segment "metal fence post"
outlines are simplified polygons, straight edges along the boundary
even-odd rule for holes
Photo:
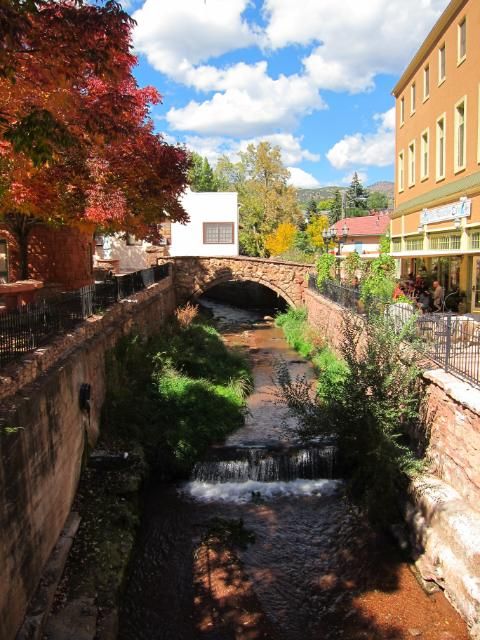
[[[452,318],[451,314],[448,314],[447,317],[446,335],[445,354],[445,365],[444,367],[446,372],[448,372],[451,351],[452,335]]]

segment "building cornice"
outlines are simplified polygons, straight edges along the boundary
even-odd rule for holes
[[[392,94],[397,98],[406,85],[430,52],[431,49],[449,24],[453,17],[459,12],[462,7],[469,0],[451,0],[451,1],[430,32],[417,52],[393,89]]]
[[[480,172],[476,172],[458,180],[444,184],[410,200],[403,203],[398,207],[394,211],[391,215],[392,220],[403,215],[418,211],[433,205],[438,206],[449,203],[457,197],[466,196],[472,196],[480,193]]]

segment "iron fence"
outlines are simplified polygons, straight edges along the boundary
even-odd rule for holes
[[[70,331],[81,321],[138,292],[167,277],[169,273],[169,263],[123,275],[109,275],[103,280],[74,291],[63,293],[51,299],[26,305],[8,313],[0,314],[0,367],[21,355],[30,352],[47,343],[58,334]]]
[[[476,317],[448,312],[423,314],[413,305],[407,302],[386,302],[373,299],[366,306],[362,301],[358,290],[333,281],[325,281],[320,288],[313,273],[309,275],[309,288],[321,294],[344,308],[363,316],[375,313],[382,313],[389,317],[395,330],[401,331],[409,322],[412,326],[409,334],[421,348],[423,354],[447,371],[480,387],[480,322]]]

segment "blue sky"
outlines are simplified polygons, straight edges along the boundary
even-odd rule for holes
[[[133,39],[140,63],[135,72],[139,83],[154,85],[163,96],[163,103],[152,111],[157,130],[163,133],[168,141],[184,143],[214,163],[221,153],[225,153],[235,160],[239,151],[249,143],[266,139],[280,146],[285,164],[290,168],[292,183],[300,187],[348,183],[354,170],[368,183],[393,179],[394,141],[394,117],[391,90],[399,76],[447,4],[449,0],[345,0],[340,4],[330,0],[131,0],[124,3],[137,22]]]

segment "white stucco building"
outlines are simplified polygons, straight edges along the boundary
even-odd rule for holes
[[[95,257],[97,266],[104,268],[110,264],[114,270],[122,272],[141,270],[155,263],[157,256],[235,256],[239,255],[238,226],[238,198],[236,192],[193,192],[188,189],[182,198],[182,203],[190,218],[187,224],[171,223],[167,220],[161,225],[163,238],[160,243],[155,246],[145,241],[137,241],[133,236],[120,233],[114,235],[98,237]]]
[[[172,223],[169,252],[170,256],[235,256],[239,255],[238,232],[238,200],[236,192],[193,192],[188,190],[182,198],[182,203],[190,218],[189,222],[185,225],[178,223]]]

